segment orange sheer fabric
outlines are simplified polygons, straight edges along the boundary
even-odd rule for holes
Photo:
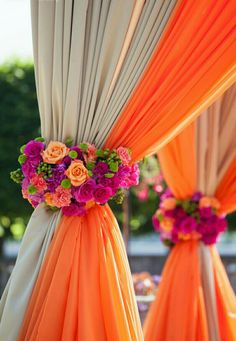
[[[126,253],[118,225],[108,205],[104,207],[98,206],[91,208],[85,217],[63,217],[49,250],[32,295],[25,317],[24,323],[18,340],[36,341],[49,340],[74,340],[123,340],[142,340],[142,334],[139,323],[134,322],[139,320],[137,313],[131,278],[127,278],[129,268]]]
[[[207,326],[207,319],[205,315],[205,311],[207,306],[207,296],[210,292],[209,288],[204,287],[203,280],[203,275],[200,270],[201,258],[199,251],[199,242],[194,242],[195,253],[191,252],[189,242],[183,242],[172,249],[164,269],[161,283],[158,291],[156,300],[152,305],[144,325],[144,333],[146,341],[154,341],[158,340],[167,341],[195,341],[214,340],[213,336],[209,334],[209,330],[219,329],[221,340],[236,341],[236,299],[215,246],[210,248],[204,247],[211,250],[211,255],[208,260],[209,264],[208,271],[214,271],[213,284],[213,295],[216,301],[216,310],[215,314],[218,319],[217,326],[208,325],[207,330],[202,336],[195,334],[189,335],[189,329],[194,328],[196,321],[204,321]],[[197,190],[196,157],[196,146],[197,142],[195,130],[196,126],[195,124],[186,129],[158,153],[164,176],[169,186],[177,198],[183,198],[187,197]],[[229,213],[235,209],[236,201],[236,159],[234,159],[222,180],[217,187],[215,196],[219,199],[222,205],[222,212]],[[190,296],[189,294],[189,273],[193,273],[199,278],[199,282],[195,287],[196,292]],[[196,303],[195,296],[199,291],[204,292],[204,299]],[[189,262],[191,268],[187,268],[185,262]],[[167,330],[171,329],[173,334],[169,335]],[[207,311],[207,314],[214,314],[214,311]],[[189,307],[183,311],[182,305]],[[182,318],[178,321],[180,313]],[[186,334],[182,333],[184,327]],[[188,319],[191,315],[190,323]],[[177,318],[178,323],[174,322]],[[174,281],[178,278],[177,282]]]
[[[212,0],[181,0],[178,4],[175,12],[142,78],[133,95],[112,130],[106,144],[109,148],[124,144],[132,149],[134,159],[139,160],[145,155],[153,153],[174,136],[195,118],[229,87],[236,80],[236,35],[234,14],[236,10],[236,2],[225,0],[216,1]]]
[[[221,203],[222,207],[222,212],[230,213],[236,210],[236,157],[232,162],[230,166],[222,180],[218,186],[215,195]]]
[[[192,340],[204,341],[208,341],[208,334],[206,322],[205,309],[200,275],[198,251],[198,241],[191,241],[187,243],[183,242],[175,247],[168,258],[162,275],[162,279],[158,289],[157,298],[153,303],[149,314],[149,318],[145,321],[144,330],[145,340],[150,341],[194,341]]]

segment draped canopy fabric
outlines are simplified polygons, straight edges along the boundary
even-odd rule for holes
[[[61,0],[55,1],[31,0],[36,83],[42,129],[42,134],[47,140],[56,139],[64,141],[69,136],[76,142],[87,141],[100,146],[117,147],[121,145],[131,147],[134,161],[159,148],[188,124],[230,85],[236,77],[234,58],[236,49],[236,39],[233,33],[233,12],[236,8],[236,3],[229,1],[206,1],[182,0],[178,1],[172,0],[129,1]],[[40,208],[32,225],[28,225],[17,263],[3,297],[1,304],[2,317],[0,327],[0,339],[16,340],[24,316],[19,339],[35,340],[50,339],[102,339],[127,340],[143,340],[126,257],[121,236],[113,216],[108,207],[96,207],[91,209],[86,217],[63,218],[59,224],[53,214],[49,213],[51,223],[48,227],[40,228],[43,223]],[[33,236],[32,229],[37,229],[38,236],[33,248],[31,241]],[[23,277],[27,268],[27,280]]]
[[[164,270],[161,284],[155,301],[152,306],[144,327],[146,340],[169,340],[171,334],[171,340],[223,340],[232,341],[236,339],[236,298],[230,285],[224,269],[215,247],[208,247],[198,242],[183,242],[175,246],[168,259]],[[221,211],[227,213],[234,210],[236,202],[236,148],[234,132],[236,131],[236,85],[234,85],[205,112],[199,117],[196,123],[186,129],[159,152],[159,158],[166,181],[177,198],[185,198],[190,196],[197,190],[201,190],[205,195],[216,196],[221,203]],[[199,324],[199,319],[204,322]],[[199,338],[199,332],[203,334]]]

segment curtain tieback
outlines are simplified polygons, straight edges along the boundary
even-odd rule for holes
[[[160,237],[163,243],[168,246],[174,246],[175,244],[189,240],[196,239],[200,240],[208,246],[217,242],[219,235],[227,229],[227,221],[224,215],[220,213],[220,202],[214,197],[205,196],[200,192],[195,192],[190,198],[184,199],[176,199],[168,188],[161,197],[159,208],[153,216],[153,225],[155,230],[160,233]]]

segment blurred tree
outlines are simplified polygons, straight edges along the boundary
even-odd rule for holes
[[[24,200],[22,200],[20,186],[16,186],[10,179],[9,175],[10,171],[15,169],[19,166],[17,160],[19,147],[31,138],[39,135],[39,126],[40,126],[35,85],[33,64],[30,62],[24,62],[15,60],[6,63],[0,66],[0,162],[1,166],[0,169],[0,227],[1,225],[0,235],[5,232],[5,236],[13,235],[17,237],[21,235],[22,229],[32,210],[29,204]]]

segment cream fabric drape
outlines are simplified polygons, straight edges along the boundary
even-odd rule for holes
[[[207,195],[214,196],[217,187],[229,166],[236,156],[236,141],[235,137],[236,127],[236,83],[219,99],[200,116],[197,121],[197,177],[198,189]],[[214,273],[211,255],[208,247],[202,244],[200,253],[202,268],[202,280],[204,291],[208,321],[209,332],[211,339],[216,341],[220,340],[215,291],[214,280]]]
[[[59,0],[55,1],[41,0],[31,0],[33,43],[37,92],[40,114],[42,135],[48,141],[52,139],[64,140],[68,137],[72,137],[75,142],[87,141],[101,145],[107,136],[122,108],[130,96],[155,48],[175,5],[176,0],[145,1],[141,0],[112,0],[108,1],[94,0]],[[15,340],[35,281],[53,234],[59,221],[59,215],[47,212],[44,208],[36,209],[27,228],[16,264],[0,303],[0,340],[9,341]]]
[[[0,312],[1,317],[0,332],[0,340],[8,341],[8,340],[17,340],[17,335],[23,319],[23,309],[28,301],[43,260],[53,235],[54,230],[60,220],[61,212],[53,213],[47,210],[43,206],[38,206],[33,213],[27,227],[19,252],[16,264],[6,288],[1,299]],[[16,271],[19,267],[22,271]]]

